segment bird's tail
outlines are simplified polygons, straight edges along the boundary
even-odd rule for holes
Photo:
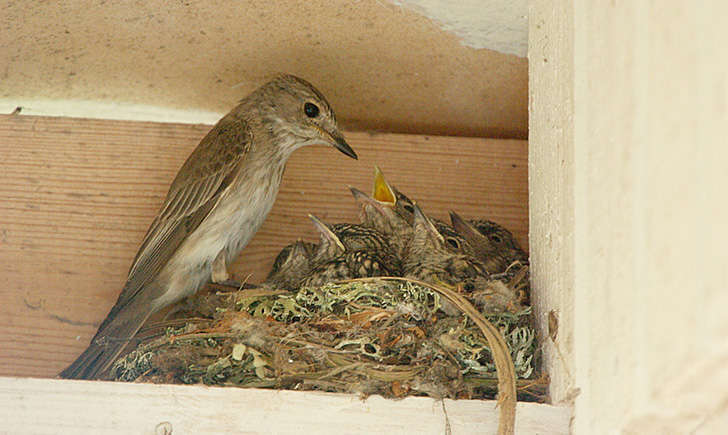
[[[58,375],[62,378],[69,379],[95,379],[105,372],[111,365],[146,321],[152,312],[151,304],[146,300],[137,297],[132,299],[126,304],[121,306],[117,303],[103,322],[86,350],[71,364]]]

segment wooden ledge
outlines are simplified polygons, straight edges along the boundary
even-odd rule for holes
[[[388,400],[376,395],[364,400],[354,395],[325,393],[174,385],[165,385],[0,377],[0,418],[7,433],[142,434],[285,433],[350,434],[394,433],[445,434],[448,422],[453,434],[495,433],[497,426],[496,401],[459,400],[438,401],[428,398],[412,397],[401,400]],[[569,432],[570,408],[531,403],[518,403],[515,433],[530,434],[565,434]]]

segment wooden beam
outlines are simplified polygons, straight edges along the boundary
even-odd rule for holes
[[[53,376],[82,351],[119,294],[132,259],[178,168],[211,126],[199,125],[21,116],[0,116],[0,350],[0,375],[25,376]],[[346,184],[370,191],[374,163],[378,164],[392,183],[421,203],[427,213],[443,218],[451,208],[466,216],[484,216],[506,225],[527,247],[528,214],[527,170],[527,142],[515,140],[358,133],[347,133],[347,139],[361,156],[358,162],[324,147],[298,150],[290,160],[277,202],[268,219],[232,269],[241,278],[250,274],[253,282],[263,279],[279,249],[300,236],[314,240],[313,228],[306,216],[310,212],[329,222],[356,221],[356,210]]]
[[[401,400],[386,400],[377,395],[362,401],[357,395],[312,392],[282,391],[195,386],[166,385],[16,378],[0,378],[0,418],[7,433],[140,434],[289,433],[346,434],[397,433],[438,434],[447,433],[448,423],[453,434],[496,433],[497,423],[496,401],[458,400],[437,401],[429,398],[412,397]],[[565,407],[519,402],[517,411],[516,433],[568,434],[571,410]]]

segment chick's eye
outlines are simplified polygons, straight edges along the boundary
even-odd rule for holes
[[[315,104],[308,102],[304,104],[304,111],[306,115],[310,118],[314,118],[318,116],[320,112],[319,108]]]
[[[453,248],[458,249],[460,248],[459,243],[456,239],[452,238],[447,238],[447,243],[449,243]]]
[[[405,210],[411,213],[414,213],[414,209],[412,205],[407,204],[403,206]]]

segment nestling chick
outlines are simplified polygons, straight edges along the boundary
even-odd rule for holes
[[[404,194],[395,188],[389,185],[379,167],[375,166],[373,193],[371,197],[354,188],[350,187],[354,197],[360,205],[360,219],[363,225],[375,228],[390,238],[390,242],[400,256],[404,256],[412,239],[414,216],[414,203]],[[447,249],[454,253],[473,255],[474,251],[467,241],[449,225],[437,219],[432,219],[434,225],[445,239]]]
[[[313,265],[312,271],[304,281],[304,285],[311,286],[320,285],[333,281],[363,277],[384,276],[399,276],[401,269],[401,264],[385,237],[375,229],[353,224],[326,224],[314,216],[310,216],[320,234],[320,243],[312,261]]]
[[[514,311],[520,309],[516,292],[501,283],[491,280],[483,264],[473,257],[465,254],[452,253],[447,247],[445,239],[438,231],[430,219],[426,217],[419,207],[415,205],[414,222],[414,236],[410,249],[403,266],[405,276],[418,279],[436,284],[443,283],[452,286],[461,286],[467,293],[478,292],[483,305],[482,310],[486,312],[496,312],[505,310]]]
[[[345,251],[367,250],[379,253],[383,257],[392,257],[391,262],[397,266],[399,263],[386,236],[374,228],[370,228],[362,225],[345,223],[327,224],[322,221],[313,215],[309,215],[316,229],[319,233],[321,241],[314,257],[314,262],[318,263],[337,256]]]
[[[376,200],[358,189],[350,187],[352,194],[360,206],[360,219],[364,227],[372,228],[384,235],[388,239],[391,246],[398,258],[405,256],[412,238],[412,225],[406,219],[406,214],[400,214],[401,210],[391,204]]]
[[[468,241],[474,251],[476,257],[485,264],[488,273],[503,273],[511,263],[517,261],[528,263],[528,257],[518,244],[511,232],[495,222],[484,220],[475,220],[467,221],[451,210],[450,215],[454,229]]]
[[[284,289],[293,291],[298,289],[303,281],[310,273],[313,266],[313,260],[318,246],[312,243],[299,240],[283,248],[277,256],[269,273],[262,285],[277,289]]]
[[[374,251],[361,249],[363,250],[347,251],[329,260],[322,262],[313,268],[306,278],[302,281],[302,286],[307,287],[317,287],[332,282],[350,279],[359,278],[383,276],[398,276],[397,272],[390,269],[386,261]]]
[[[512,287],[517,289],[520,303],[524,305],[530,305],[529,263],[528,256],[521,248],[510,231],[495,222],[483,219],[467,221],[451,210],[450,215],[453,226],[468,241],[475,251],[475,255],[484,265],[493,278],[506,282]]]
[[[350,189],[355,199],[360,204],[360,220],[362,225],[374,228],[388,237],[396,252],[400,257],[406,253],[408,244],[412,235],[413,209],[410,200],[390,186],[385,179],[379,167],[375,166],[375,172],[372,195],[370,196],[359,190],[352,187]]]

